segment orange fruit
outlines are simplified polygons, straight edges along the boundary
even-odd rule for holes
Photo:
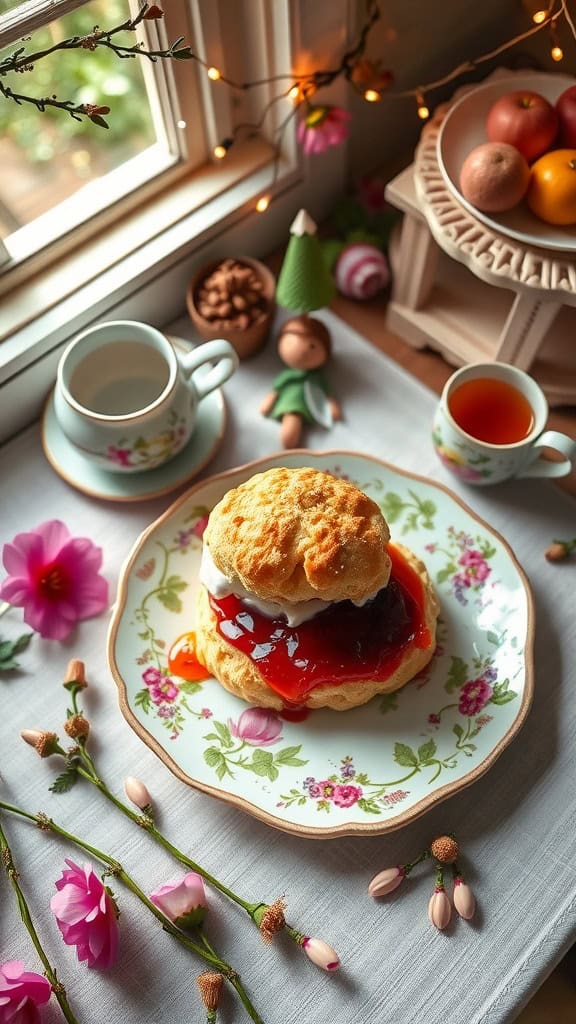
[[[576,149],[563,149],[552,151],[543,155],[531,166],[530,183],[526,198],[528,206],[535,215],[547,223],[559,226],[576,225]]]
[[[481,212],[496,213],[507,211],[517,205],[525,195],[530,179],[530,169],[526,160],[515,147],[507,143],[489,142],[478,146],[470,152],[463,163],[460,175],[460,187],[463,197]]]

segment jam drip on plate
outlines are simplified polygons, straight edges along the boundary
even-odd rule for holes
[[[211,607],[216,616],[218,631],[231,645],[246,654],[254,663],[270,687],[290,705],[302,704],[310,691],[318,686],[365,680],[385,681],[395,671],[409,647],[426,648],[431,641],[424,614],[424,590],[419,576],[396,549],[390,546],[389,551],[392,561],[392,571],[389,584],[364,606],[358,607],[348,601],[339,602],[297,627],[289,626],[283,618],[270,619],[249,607],[234,595],[218,600],[210,595]]]

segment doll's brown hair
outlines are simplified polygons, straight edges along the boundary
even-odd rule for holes
[[[278,337],[278,345],[285,333],[289,333],[304,337],[310,335],[320,342],[323,346],[327,360],[330,356],[332,347],[330,334],[327,328],[322,321],[304,314],[285,321]]]

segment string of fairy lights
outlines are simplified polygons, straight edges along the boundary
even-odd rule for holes
[[[260,129],[271,108],[285,99],[291,101],[293,108],[277,129],[273,178],[268,191],[258,197],[254,208],[262,213],[269,209],[277,176],[283,136],[288,124],[303,109],[310,110],[312,97],[339,78],[344,77],[358,94],[368,103],[373,104],[385,100],[414,99],[418,119],[426,122],[431,113],[428,95],[437,89],[492,60],[533,36],[546,30],[549,34],[551,59],[557,64],[565,58],[558,34],[558,24],[562,21],[566,23],[572,36],[576,41],[576,25],[565,0],[523,0],[531,22],[530,27],[480,56],[463,61],[441,77],[408,89],[396,90],[392,89],[393,75],[390,71],[382,71],[380,61],[369,61],[365,55],[368,41],[372,28],[381,16],[379,4],[374,0],[368,0],[366,17],[354,46],[345,53],[335,68],[298,75],[294,72],[254,81],[240,83],[228,78],[220,68],[200,60],[211,83],[223,83],[233,89],[245,90],[277,82],[283,82],[282,90],[265,105],[258,122],[237,125],[231,135],[219,141],[213,151],[214,159],[224,160],[242,132]]]

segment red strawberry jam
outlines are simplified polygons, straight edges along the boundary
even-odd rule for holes
[[[271,688],[290,706],[303,704],[309,692],[316,687],[365,680],[385,681],[397,668],[406,652],[413,647],[425,649],[431,641],[424,614],[424,589],[420,577],[396,548],[389,546],[392,568],[389,584],[361,608],[348,601],[335,603],[312,619],[297,626],[289,626],[282,617],[271,619],[246,605],[234,595],[217,600],[210,594],[210,604],[216,616],[218,631],[230,644],[250,658]]]

